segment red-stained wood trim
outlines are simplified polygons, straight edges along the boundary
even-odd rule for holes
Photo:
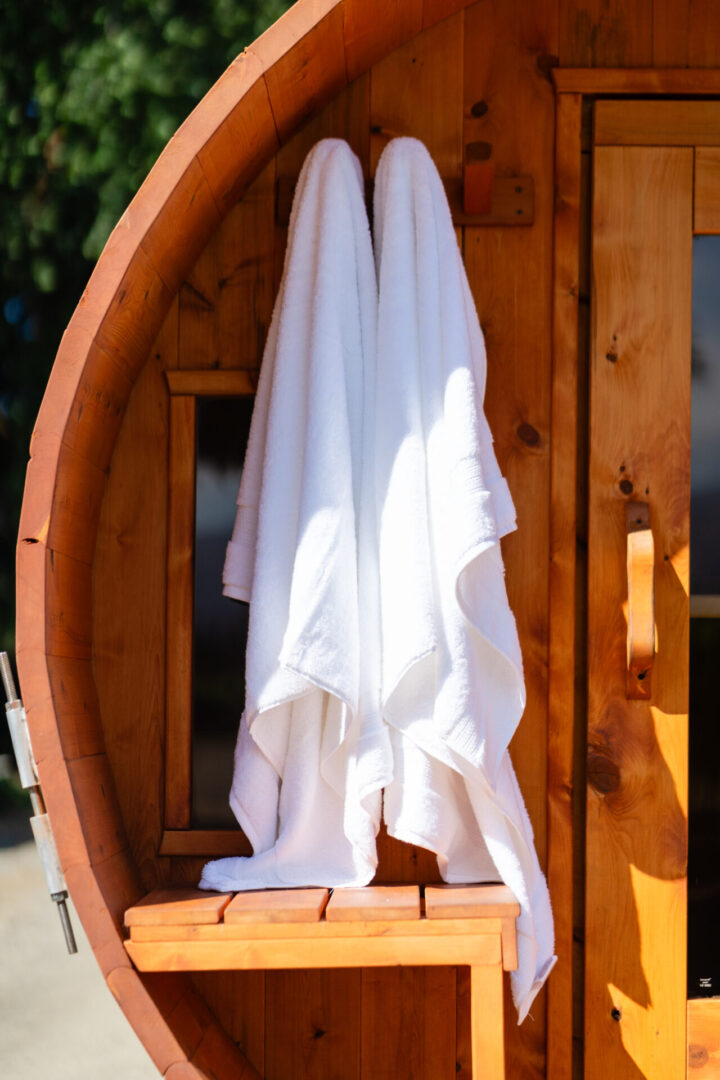
[[[720,94],[720,68],[568,68],[554,67],[552,71],[552,79],[557,91],[563,93],[576,93],[597,95],[612,94],[644,94],[706,96]]]
[[[569,1080],[572,1071],[573,945],[573,778],[574,744],[576,487],[579,251],[582,98],[580,94],[558,94],[556,104],[554,251],[553,264],[553,356],[551,426],[550,562],[549,597],[548,744],[548,882],[553,902],[558,963],[548,986],[548,1074],[559,1080]]]

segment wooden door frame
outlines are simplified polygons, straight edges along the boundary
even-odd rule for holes
[[[580,844],[584,852],[584,835],[576,836],[578,803],[584,804],[584,777],[578,777],[575,756],[576,740],[585,724],[582,701],[578,701],[576,681],[577,631],[584,629],[576,624],[577,531],[579,470],[578,415],[579,374],[585,351],[580,317],[581,246],[583,228],[582,185],[582,108],[585,98],[646,96],[657,97],[711,98],[720,95],[720,70],[681,68],[574,69],[553,68],[552,77],[556,96],[552,351],[548,718],[548,879],[554,910],[558,964],[548,984],[547,1071],[552,1080],[570,1080],[573,1070],[574,983],[582,985],[582,958],[573,954],[574,909],[582,906],[582,860],[577,857]],[[689,1008],[688,1043],[695,1043],[694,1027],[709,1027],[706,1002],[702,1010]]]

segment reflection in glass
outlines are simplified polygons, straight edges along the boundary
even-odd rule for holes
[[[694,238],[693,257],[691,530],[691,613],[702,609],[707,617],[690,619],[690,838],[688,892],[688,996],[693,997],[720,995],[720,769],[717,672],[720,661],[720,236],[699,236]]]
[[[245,695],[245,653],[248,606],[222,596],[222,572],[226,545],[232,533],[236,507],[236,499],[254,399],[198,397],[196,403],[196,507],[193,640],[193,720],[191,821],[194,828],[230,827],[237,824],[228,804],[233,765],[234,744]]]

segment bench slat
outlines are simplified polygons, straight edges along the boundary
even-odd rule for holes
[[[125,925],[129,927],[140,926],[215,924],[220,922],[225,909],[232,899],[232,893],[220,893],[180,886],[154,890],[132,907],[125,911]]]
[[[249,923],[313,923],[320,919],[328,901],[329,890],[325,888],[309,888],[307,889],[294,889],[251,891],[237,893],[226,909],[224,921],[228,924]]]
[[[327,922],[344,921],[361,922],[375,920],[407,920],[420,918],[420,895],[418,886],[370,886],[359,888],[335,889],[326,909],[326,918]]]
[[[497,917],[503,918],[516,917],[520,911],[520,907],[511,891],[506,885],[453,885],[425,886],[425,910],[427,918],[434,919],[450,918]]]

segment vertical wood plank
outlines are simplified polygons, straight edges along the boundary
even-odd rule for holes
[[[653,57],[653,65],[657,67],[684,67],[688,65],[690,13],[693,5],[690,0],[653,0],[652,13]]]
[[[720,234],[720,148],[709,148],[697,147],[695,151],[694,218],[694,233],[699,234]]]
[[[363,970],[362,1061],[361,1080],[442,1080],[456,1076],[455,987],[455,968],[446,967],[400,967],[386,970],[377,968]]]
[[[590,1080],[606,1076],[663,1080],[685,1075],[688,586],[692,222],[692,149],[647,147],[599,147],[595,154],[593,220],[594,328],[591,361],[590,464],[588,598],[588,702],[585,1076]],[[656,550],[655,587],[658,646],[651,703],[626,700],[626,577],[625,501],[629,498],[648,500]]]
[[[199,258],[181,289],[179,307],[179,367],[194,370],[208,368],[238,368],[256,370],[259,366],[274,299],[273,264],[274,187],[275,165],[272,161],[251,185],[228,215]]]
[[[462,113],[463,17],[460,13],[431,28],[410,41],[373,68],[371,74],[370,103],[371,125],[371,171],[373,176],[383,148],[391,138],[401,135],[410,135],[420,139],[427,147],[441,175],[446,179],[462,175]]]
[[[266,973],[265,1080],[287,1080],[291,1077],[301,1077],[305,1080],[357,1080],[360,1076],[361,969],[274,971]]]
[[[165,778],[164,822],[166,828],[186,828],[190,827],[192,719],[192,674],[195,496],[195,398],[187,394],[170,397],[168,475],[167,614],[166,677]]]
[[[653,66],[653,0],[560,0],[559,58],[561,66],[576,67],[630,67]]]
[[[551,85],[541,72],[537,59],[557,52],[557,12],[554,0],[545,0],[530,7],[515,0],[509,3],[480,3],[465,11],[464,142],[482,142],[500,175],[531,174],[535,179],[535,223],[527,229],[465,226],[465,265],[487,343],[488,377],[485,406],[500,465],[508,481],[518,513],[518,531],[502,542],[510,602],[515,614],[524,658],[528,705],[510,750],[533,826],[540,864],[545,866],[547,853],[548,669],[548,633],[552,273],[554,102]],[[533,1006],[531,1018],[518,1029],[512,1012],[507,1018],[506,1055],[508,1076],[540,1076],[545,1074],[546,997],[542,994]]]
[[[101,513],[93,578],[93,656],[96,681],[107,750],[130,846],[147,889],[157,884],[160,870],[156,855],[160,836],[163,799],[165,700],[165,605],[166,601],[168,398],[162,368],[174,358],[177,342],[177,325],[172,311],[133,389],[111,462]]]
[[[548,703],[548,881],[553,905],[558,963],[548,987],[548,1072],[556,1080],[569,1080],[572,1072],[573,948],[573,779],[574,763],[575,591],[577,412],[578,324],[582,96],[559,94],[556,103],[555,172],[556,187],[553,274],[553,329],[550,530],[550,581]]]
[[[501,965],[471,967],[471,1026],[473,1077],[482,1077],[486,1080],[505,1080],[503,1025],[503,974]]]
[[[231,1039],[236,1043],[259,1073],[264,1075],[265,999],[265,973],[261,971],[223,971],[219,972],[193,973],[191,980]]]
[[[688,64],[692,67],[720,67],[720,20],[718,16],[718,9],[715,0],[691,0],[690,7],[688,57]]]
[[[423,18],[423,0],[413,0],[400,4],[388,4],[381,0],[344,0],[344,28],[345,48],[349,81],[354,80],[380,58],[421,31]],[[377,27],[380,22],[383,28],[382,36],[377,33]]]

